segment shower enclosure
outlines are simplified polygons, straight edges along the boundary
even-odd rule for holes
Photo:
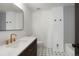
[[[47,44],[48,46],[49,44],[48,48],[53,48],[53,53],[57,55],[58,54],[62,55],[64,51],[64,26],[63,28],[64,24],[63,21],[64,23],[63,12],[63,7],[54,7],[52,10],[51,19],[49,19],[48,35]],[[49,43],[51,42],[51,44]],[[50,42],[49,41],[50,39]]]
[[[54,55],[66,55],[65,51],[70,52],[66,49],[64,48],[68,45],[64,45],[70,43],[70,45],[71,47],[74,42],[75,37],[74,32],[75,34],[75,26],[74,28],[75,24],[75,22],[74,24],[75,20],[74,16],[75,18],[74,11],[74,4],[70,4],[68,5],[67,3],[64,7],[64,5],[60,6],[56,6],[49,9],[43,9],[43,11],[40,7],[40,10],[37,10],[32,13],[33,25],[32,24],[33,28],[33,35],[37,37],[38,38],[37,42],[41,42],[38,44],[38,50],[42,50],[39,48],[43,48],[41,49],[44,50],[44,54],[47,52],[45,51],[49,52],[46,50],[52,50],[51,53],[52,51],[51,55],[53,56]],[[73,51],[75,50],[69,49]],[[75,55],[73,54],[71,53],[71,55]],[[40,53],[43,53],[43,50],[42,52]]]

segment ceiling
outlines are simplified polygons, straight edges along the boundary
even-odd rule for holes
[[[67,6],[74,5],[74,3],[22,3],[26,6],[32,11],[43,9],[47,9],[58,6]],[[10,3],[0,3],[0,11],[23,11],[15,5],[16,4]]]
[[[0,11],[21,11],[21,9],[17,7],[17,6],[12,3],[0,3]]]
[[[24,3],[24,5],[29,6],[27,7],[31,9],[29,10],[36,11],[34,10],[44,9],[48,9],[52,7],[61,6],[65,6],[74,5],[74,3]]]

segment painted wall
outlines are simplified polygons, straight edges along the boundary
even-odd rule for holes
[[[33,31],[33,35],[37,37],[38,39],[38,41],[43,41],[43,42],[46,48],[47,44],[47,37],[48,25],[48,19],[50,15],[51,12],[47,10],[42,10],[44,11],[39,10],[32,13],[32,20],[33,24],[32,22],[33,26],[32,24]],[[49,16],[48,17],[48,15],[49,15]]]
[[[0,31],[0,44],[4,44],[6,39],[8,39],[11,33],[16,33],[17,35],[17,39],[22,38],[20,37],[28,36],[32,35],[32,24],[31,15],[31,11],[26,7],[22,4],[18,4],[17,6],[21,8],[24,12],[24,29],[20,31],[16,30],[18,31]]]
[[[64,35],[65,43],[74,43],[75,37],[75,6],[73,5],[71,6],[65,6],[64,9]]]

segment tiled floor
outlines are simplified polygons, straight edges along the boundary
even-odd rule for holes
[[[37,55],[40,56],[65,56],[64,53],[55,52],[54,53],[52,48],[40,48],[39,50],[38,48],[38,52]]]
[[[53,56],[53,53],[52,48],[47,48],[49,49],[45,48],[41,48],[39,54],[38,52],[38,56]]]

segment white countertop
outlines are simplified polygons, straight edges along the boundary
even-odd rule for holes
[[[37,38],[32,36],[30,37],[24,37],[20,39],[19,39],[15,42],[7,46],[6,45],[0,46],[0,56],[17,56],[26,48]]]

